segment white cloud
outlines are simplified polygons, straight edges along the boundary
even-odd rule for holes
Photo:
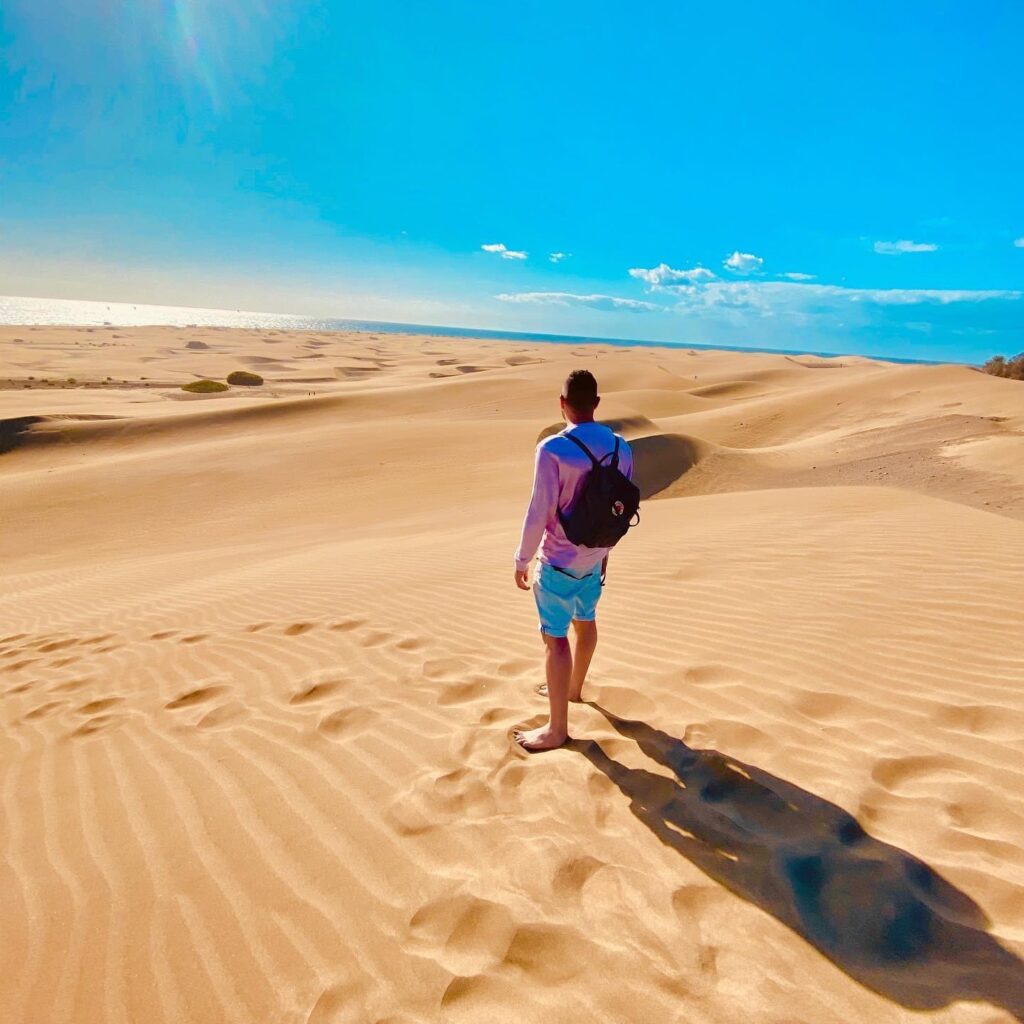
[[[642,268],[632,268],[628,272],[631,277],[644,281],[653,288],[658,288],[670,283],[684,282],[690,284],[697,284],[702,282],[714,280],[717,276],[708,269],[698,266],[692,269],[680,270],[674,269],[665,263],[661,263],[656,267],[648,269]]]
[[[525,293],[503,293],[496,296],[498,300],[511,303],[544,304],[567,306],[582,306],[607,311],[652,312],[664,311],[664,307],[649,302],[600,294],[583,295],[561,292],[529,292]]]
[[[803,282],[811,281],[815,279],[815,275],[798,272],[786,272],[780,275],[792,281]]]
[[[742,253],[738,251],[734,251],[722,264],[727,268],[738,273],[748,274],[758,271],[764,262],[763,258],[757,256],[749,253]]]
[[[938,249],[938,245],[930,243],[919,243],[909,240],[899,240],[894,242],[876,241],[873,247],[875,252],[879,254],[894,255],[909,253],[932,252]]]
[[[680,297],[674,309],[679,312],[716,309],[742,309],[764,316],[773,316],[779,313],[806,313],[826,308],[833,309],[848,303],[885,306],[925,304],[948,305],[954,303],[973,303],[996,299],[1017,300],[1024,298],[1024,292],[1004,290],[875,289],[851,288],[833,285],[780,282],[733,282],[720,281],[701,286],[676,286],[670,289]]]
[[[528,256],[527,252],[508,249],[505,244],[500,242],[481,245],[481,249],[490,253],[500,254],[503,259],[516,260],[525,260]]]
[[[550,262],[554,263],[558,263],[572,256],[574,254],[561,252],[551,252],[548,257]]]
[[[1014,240],[1013,245],[1019,248],[1024,248],[1024,237]]]

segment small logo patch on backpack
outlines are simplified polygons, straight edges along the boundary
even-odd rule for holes
[[[617,516],[623,516],[625,509],[625,507],[622,501],[617,500],[613,503],[612,508],[613,515]]]

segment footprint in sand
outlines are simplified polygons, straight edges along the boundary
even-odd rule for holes
[[[366,624],[366,620],[358,619],[346,619],[330,625],[330,629],[334,631],[345,632],[353,631]]]
[[[254,624],[246,627],[245,631],[251,633],[258,632],[271,626],[273,624],[269,622],[264,622],[262,623]]]
[[[589,855],[583,855],[564,860],[556,869],[552,878],[551,887],[554,894],[560,897],[579,895],[589,879],[599,870],[607,864]]]
[[[23,720],[36,720],[47,716],[61,706],[63,702],[57,701],[53,701],[37,706],[23,716]]]
[[[504,953],[495,966],[513,967],[526,976],[525,980],[532,988],[538,984],[552,986],[561,984],[580,973],[597,948],[576,929],[567,926],[537,923],[522,925],[515,929]],[[474,972],[453,970],[456,975],[442,994],[441,1006],[448,1007],[470,1000],[490,1000],[487,992],[488,978],[482,970]]]
[[[72,731],[69,735],[73,737],[88,737],[109,728],[122,720],[123,716],[111,715],[100,715],[90,719]]]
[[[51,692],[72,692],[81,688],[92,680],[80,678],[67,681],[51,687]]]
[[[434,960],[448,971],[461,976],[476,975],[496,966],[506,954],[516,933],[516,923],[508,906],[464,893],[455,893],[428,903],[414,913],[409,923],[410,945],[412,949]]]
[[[90,715],[101,713],[122,702],[122,698],[116,697],[101,698],[91,701],[81,706],[78,710],[79,714]]]
[[[185,637],[181,637],[178,642],[182,644],[195,644],[203,641],[208,638],[208,634],[193,634]]]
[[[364,732],[378,716],[378,712],[365,706],[353,706],[334,711],[321,718],[317,726],[318,731],[325,736],[333,740],[346,739]]]
[[[4,667],[4,671],[12,672],[17,671],[30,665],[36,663],[39,659],[30,658],[32,659],[25,659],[11,664]]]
[[[520,676],[528,672],[536,672],[540,663],[538,659],[519,658],[510,660],[500,663],[497,667],[497,673],[502,676],[507,678]]]
[[[608,820],[614,810],[613,795],[618,793],[618,789],[612,781],[601,772],[590,777],[587,781],[587,788],[593,809],[595,826],[600,830],[606,831]],[[606,745],[602,741],[602,746]]]
[[[423,662],[422,673],[425,678],[432,680],[443,680],[454,677],[464,677],[470,669],[470,662],[464,658],[454,656],[434,659]]]
[[[428,645],[430,641],[424,638],[416,637],[408,637],[396,641],[394,645],[397,649],[404,651],[417,651],[422,649]]]
[[[874,766],[871,773],[872,779],[886,790],[896,791],[909,783],[929,778],[933,781],[940,776],[953,780],[964,777],[955,768],[951,758],[941,755],[920,755],[881,759]]]
[[[222,686],[209,686],[194,689],[186,692],[166,704],[165,708],[169,710],[176,710],[191,707],[208,701],[226,689]]]
[[[329,680],[315,683],[301,689],[294,694],[289,700],[290,705],[300,705],[323,700],[339,689],[341,681]]]
[[[196,723],[196,727],[202,729],[213,729],[228,725],[248,715],[248,709],[241,702],[233,701],[214,708],[201,717]]]
[[[314,627],[312,623],[296,623],[289,626],[284,629],[284,634],[288,636],[294,636],[301,635],[313,629]]]
[[[149,639],[154,640],[163,640],[168,639],[176,635],[176,631],[163,631],[152,634]]]
[[[47,653],[60,650],[73,645],[79,642],[77,638],[63,640],[50,642],[43,645],[38,648],[40,652]]]
[[[950,731],[966,733],[995,739],[1018,740],[1024,736],[1024,714],[1008,707],[992,705],[943,705],[932,715],[937,724]]]
[[[443,688],[437,696],[437,703],[441,706],[447,706],[456,705],[492,697],[497,685],[495,681],[484,677],[478,677],[465,682],[452,684]]]

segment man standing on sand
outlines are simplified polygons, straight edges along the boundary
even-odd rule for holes
[[[618,447],[619,469],[628,479],[632,474],[632,452],[623,438],[593,419],[599,400],[596,378],[586,369],[570,372],[560,394],[561,415],[568,425],[564,431],[546,438],[537,446],[532,496],[523,525],[521,540],[515,555],[515,583],[521,590],[529,590],[528,567],[540,547],[539,561],[533,587],[546,654],[547,695],[550,707],[549,722],[534,730],[516,732],[515,739],[526,751],[537,752],[562,746],[568,738],[568,701],[580,702],[582,689],[597,642],[596,609],[606,574],[609,548],[576,546],[567,538],[558,514],[573,509],[593,462],[579,442],[599,461]],[[571,621],[575,635],[574,650],[570,648],[567,632]]]

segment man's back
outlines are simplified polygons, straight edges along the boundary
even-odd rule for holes
[[[517,567],[525,567],[540,544],[540,560],[579,575],[584,574],[602,561],[609,549],[577,547],[567,539],[558,517],[558,511],[569,512],[575,505],[592,464],[588,456],[565,435],[569,433],[578,438],[598,460],[611,453],[618,441],[620,470],[627,477],[632,477],[632,453],[626,441],[605,425],[592,421],[570,426],[561,432],[545,439],[537,446],[533,495],[524,521],[522,542],[516,556]]]

